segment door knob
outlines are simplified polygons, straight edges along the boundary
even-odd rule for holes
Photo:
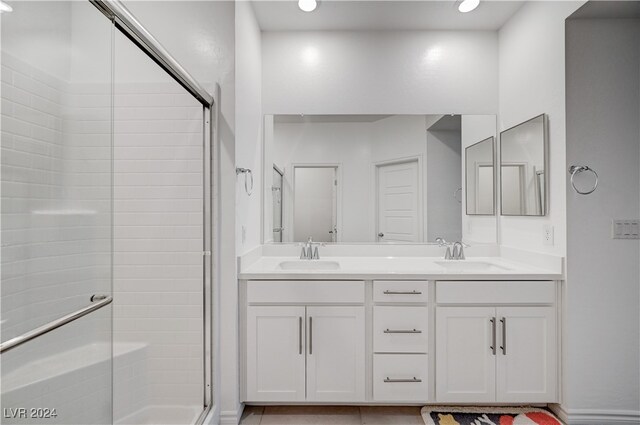
[[[378,233],[378,235],[377,236],[381,238],[385,237],[384,236],[384,233]]]

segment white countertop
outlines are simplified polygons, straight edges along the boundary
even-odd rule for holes
[[[334,279],[353,280],[394,279],[423,280],[563,280],[562,270],[541,267],[501,257],[469,257],[465,260],[444,260],[440,257],[384,256],[324,256],[319,260],[300,260],[296,257],[288,256],[259,256],[239,270],[238,278],[242,280],[330,280]],[[319,262],[318,266],[339,266],[336,270],[320,269],[313,269],[313,262]],[[287,261],[291,267],[311,267],[304,270],[297,269],[285,270],[280,265]]]

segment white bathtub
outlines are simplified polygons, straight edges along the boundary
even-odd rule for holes
[[[1,410],[0,424],[15,424],[111,424],[115,413],[112,407],[112,354],[111,343],[95,343],[74,348],[28,362],[11,370],[7,370],[7,365],[19,363],[19,350],[3,354]],[[146,357],[147,344],[133,343],[119,343],[113,345],[113,361],[114,381],[117,374],[122,374],[133,371],[133,365],[144,365]],[[142,383],[147,380],[139,374]],[[55,417],[51,414],[55,408]],[[45,409],[36,411],[30,409]],[[49,417],[38,417],[44,415]]]
[[[184,425],[193,424],[203,410],[201,406],[150,405],[148,394],[150,384],[147,372],[148,346],[143,343],[125,343],[115,342],[113,346],[113,363],[109,362],[112,357],[111,345],[106,343],[95,343],[75,348],[29,362],[7,372],[5,359],[16,365],[20,359],[18,351],[6,353],[15,358],[3,358],[1,409],[0,424],[66,424],[92,425],[104,424],[131,425]],[[32,417],[32,413],[45,415],[46,411],[31,412],[31,408],[56,409],[56,417]],[[27,409],[24,413],[19,408]]]

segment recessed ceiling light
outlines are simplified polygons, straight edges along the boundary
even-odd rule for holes
[[[3,1],[0,1],[0,13],[8,12],[12,12],[13,10],[13,8],[8,4]]]
[[[315,0],[298,0],[298,5],[301,10],[305,12],[310,12],[316,9],[317,5],[317,1]]]
[[[460,12],[465,13],[472,11],[477,8],[480,2],[480,0],[464,0],[459,4],[458,8]]]

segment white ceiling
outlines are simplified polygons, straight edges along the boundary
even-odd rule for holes
[[[264,31],[294,31],[405,30],[497,30],[523,5],[525,1],[492,1],[482,0],[478,8],[470,13],[463,14],[457,11],[458,0],[437,1],[416,0],[410,1],[398,0],[394,1],[372,0],[368,1],[332,0],[319,0],[317,9],[309,13],[301,11],[297,5],[297,0],[252,0],[259,27]]]

